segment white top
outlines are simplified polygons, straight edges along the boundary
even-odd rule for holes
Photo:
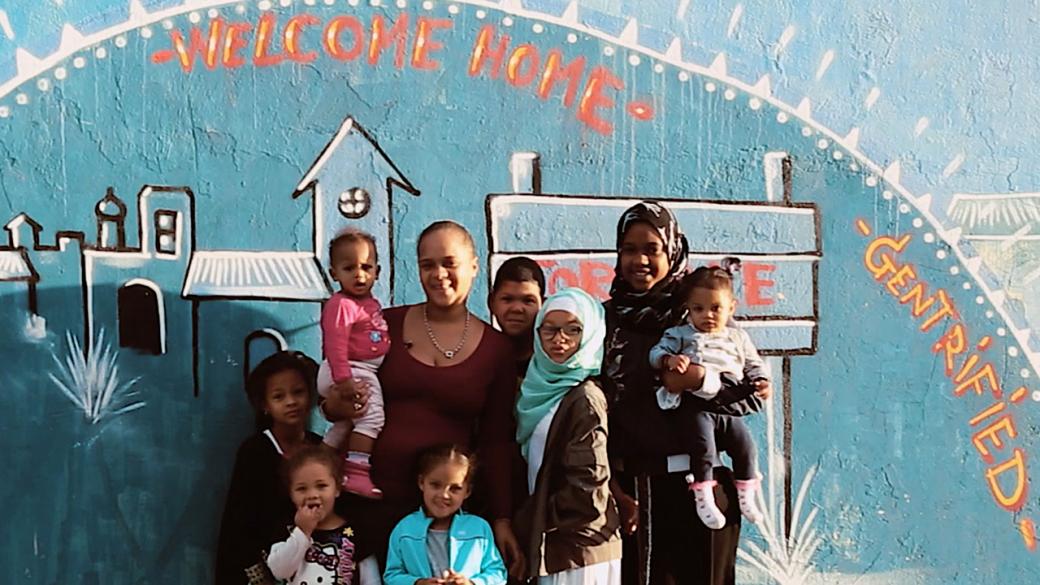
[[[312,542],[311,538],[295,526],[288,540],[273,544],[267,559],[267,564],[276,579],[289,580],[303,567],[306,553]]]
[[[621,585],[621,563],[620,558],[610,561],[573,569],[538,578],[537,585]],[[533,494],[539,471],[544,459],[547,440],[550,427],[561,402],[557,402],[537,424],[531,436],[528,451],[528,481],[529,493]]]
[[[544,459],[545,449],[549,430],[553,419],[559,407],[560,402],[557,402],[538,423],[535,428],[530,439],[528,449],[528,481],[529,493],[533,494],[539,471]]]
[[[263,434],[270,440],[278,454],[284,457],[284,453],[273,433],[270,429],[264,430]]]

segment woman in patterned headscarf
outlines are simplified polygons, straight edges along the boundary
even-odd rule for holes
[[[685,322],[685,308],[672,297],[687,269],[689,246],[672,212],[655,202],[641,202],[624,211],[617,225],[617,262],[609,300],[605,303],[607,330],[603,368],[604,388],[610,403],[610,428],[609,447],[618,482],[614,486],[626,535],[623,568],[625,585],[667,583],[725,585],[735,583],[735,560],[740,528],[740,512],[728,503],[736,499],[731,473],[725,468],[716,468],[716,500],[728,518],[722,530],[710,530],[699,521],[684,478],[690,467],[677,429],[670,428],[674,421],[656,405],[655,390],[661,383],[648,362],[648,353],[666,329]],[[704,407],[729,414],[746,414],[760,405],[750,389],[731,389],[727,396],[749,396],[731,404],[708,404]],[[666,377],[664,384],[682,384]]]

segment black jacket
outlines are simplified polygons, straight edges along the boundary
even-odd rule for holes
[[[216,562],[216,585],[243,585],[247,582],[246,569],[258,563],[263,563],[263,554],[269,550],[271,544],[285,539],[287,525],[292,524],[295,511],[280,473],[283,459],[267,436],[262,433],[257,433],[242,443],[237,453],[221,523]],[[308,443],[321,444],[321,437],[308,431],[306,438]]]
[[[607,331],[605,345],[605,356],[620,344],[625,358],[625,367],[604,360],[601,378],[601,386],[608,399],[610,432],[609,445],[612,461],[627,473],[663,473],[666,468],[666,458],[671,455],[685,453],[683,435],[685,431],[674,418],[674,411],[663,411],[657,404],[655,392],[661,383],[648,358],[651,349],[660,339],[667,326],[658,331],[639,331],[620,327],[616,313],[608,300],[605,306]],[[763,402],[753,394],[755,389],[750,378],[739,384],[727,374],[722,375],[723,388],[715,398],[709,401],[686,395],[683,400],[698,400],[703,409],[721,414],[744,416],[760,410]]]

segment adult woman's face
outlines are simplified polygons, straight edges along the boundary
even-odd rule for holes
[[[420,280],[428,302],[436,306],[446,308],[466,303],[478,270],[477,258],[464,235],[455,229],[440,229],[426,235],[418,245],[418,260]]]
[[[655,228],[646,222],[639,222],[631,225],[625,234],[619,251],[619,266],[621,278],[636,292],[646,292],[668,275],[670,266],[665,245]]]

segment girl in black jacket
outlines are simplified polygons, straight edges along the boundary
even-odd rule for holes
[[[307,430],[311,408],[314,403],[317,364],[303,353],[283,351],[274,354],[262,361],[248,377],[246,392],[256,417],[257,433],[244,441],[237,452],[221,524],[216,563],[216,585],[243,585],[247,583],[274,583],[267,571],[264,559],[272,544],[285,539],[287,526],[291,524],[295,511],[280,473],[284,461],[304,445],[321,445],[321,437]]]

